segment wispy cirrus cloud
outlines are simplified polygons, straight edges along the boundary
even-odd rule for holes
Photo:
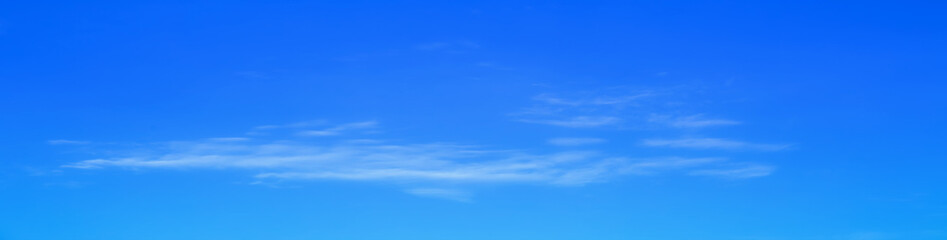
[[[646,146],[657,147],[688,148],[697,149],[720,149],[743,150],[754,150],[773,151],[785,149],[789,147],[789,145],[781,144],[767,144],[753,143],[717,138],[684,138],[680,139],[646,139],[641,143]]]
[[[585,128],[610,126],[612,130],[621,131],[644,129],[663,131],[677,135],[680,128],[694,131],[710,127],[735,126],[744,122],[725,118],[711,117],[702,113],[688,113],[680,106],[688,106],[688,102],[682,100],[685,95],[675,91],[643,90],[634,90],[622,89],[626,93],[596,94],[587,91],[579,97],[565,98],[557,94],[540,94],[531,99],[538,104],[521,112],[518,116],[528,116],[529,118],[522,117],[518,121],[572,128]],[[724,158],[662,158],[654,161],[643,161],[619,166],[620,171],[627,173],[647,174],[660,171],[687,169],[694,166],[727,165],[726,167],[689,170],[688,175],[710,176],[730,178],[745,178],[767,176],[776,168],[766,165],[742,164],[733,164]],[[754,143],[723,138],[656,138],[640,140],[640,146],[673,148],[691,150],[708,150],[712,149],[731,150],[777,151],[789,148],[789,144],[772,144]],[[588,144],[596,140],[572,139],[550,139],[549,144],[561,146],[570,146]]]
[[[572,93],[545,93],[536,95],[532,98],[533,104],[512,115],[522,122],[541,124],[564,127],[584,127],[589,125],[581,124],[571,124],[573,119],[593,120],[589,118],[620,120],[594,126],[612,126],[616,128],[653,129],[663,128],[676,129],[693,129],[711,127],[740,125],[744,122],[725,118],[708,117],[703,113],[692,111],[697,104],[693,100],[689,100],[694,91],[700,91],[688,87],[656,88],[638,88],[617,87],[596,91],[580,91]]]
[[[350,181],[398,183],[403,185],[460,184],[491,184],[534,183],[567,186],[577,186],[597,182],[605,182],[624,175],[645,175],[679,173],[685,175],[740,175],[740,169],[729,169],[732,173],[726,174],[725,164],[733,164],[724,158],[639,158],[611,155],[598,151],[559,151],[540,153],[534,151],[484,148],[478,146],[442,143],[394,143],[390,141],[342,138],[334,140],[326,139],[315,142],[291,135],[275,139],[213,138],[191,141],[176,141],[149,145],[147,152],[131,148],[117,156],[79,161],[64,165],[63,168],[84,169],[161,169],[250,170],[254,172],[251,177],[262,183],[278,183],[282,181]],[[411,194],[442,198],[469,199],[455,192],[414,187],[407,191]],[[377,126],[375,121],[341,124],[329,129],[340,131]],[[589,144],[605,140],[591,138],[556,139],[562,144]],[[753,174],[743,173],[747,176],[764,176],[759,173]],[[109,152],[122,152],[111,148]]]
[[[246,134],[253,137],[229,137],[147,144],[148,149],[107,149],[108,157],[72,162],[61,167],[77,169],[198,169],[224,171],[229,170],[250,171],[255,183],[270,186],[289,181],[347,181],[393,183],[406,188],[405,192],[413,195],[469,202],[470,194],[457,188],[474,184],[543,184],[559,186],[576,186],[607,181],[629,175],[639,176],[669,174],[740,179],[766,176],[772,173],[776,167],[753,162],[735,161],[725,157],[631,156],[609,153],[608,148],[595,145],[606,142],[605,138],[592,137],[547,139],[545,143],[562,148],[510,149],[438,142],[417,143],[404,140],[395,141],[378,138],[365,139],[370,132],[374,138],[383,135],[377,120],[332,124],[325,121],[309,121],[280,125],[266,125],[253,128]],[[634,125],[648,125],[642,129],[669,131],[678,131],[682,128],[693,131],[712,126],[739,125],[740,121],[706,117],[702,114],[662,114],[654,112],[666,106],[654,101],[656,97],[666,95],[657,91],[640,90],[608,95],[583,94],[579,97],[565,98],[550,94],[541,94],[532,99],[536,105],[514,115],[516,121],[568,128],[569,132],[588,131],[585,136],[596,136],[604,131],[628,131],[638,129]],[[712,149],[772,151],[786,149],[788,145],[752,143],[722,138],[685,138],[623,139],[618,137],[612,145],[623,143],[630,147],[665,147],[697,150]],[[577,145],[588,151],[573,151]],[[451,188],[429,187],[447,185]],[[681,155],[694,155],[682,151]]]
[[[538,155],[515,151],[486,150],[471,146],[448,144],[351,144],[342,142],[326,145],[318,145],[282,140],[277,142],[263,143],[216,142],[205,141],[168,143],[161,152],[156,154],[87,160],[65,165],[66,168],[97,169],[113,167],[139,169],[147,168],[164,169],[252,169],[262,171],[253,177],[260,179],[309,180],[397,181],[441,182],[445,181],[466,183],[487,182],[539,182],[569,184],[579,184],[592,181],[606,175],[587,175],[585,179],[576,179],[574,172],[588,168],[602,160],[592,152],[563,152]]]

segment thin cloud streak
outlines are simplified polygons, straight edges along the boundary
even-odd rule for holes
[[[326,180],[418,182],[497,183],[542,183],[556,185],[581,185],[594,182],[602,182],[617,176],[631,174],[650,174],[685,169],[695,170],[711,167],[722,159],[686,158],[638,159],[606,156],[595,151],[566,151],[547,154],[532,154],[521,151],[483,149],[475,146],[448,144],[386,144],[382,142],[363,142],[353,143],[348,140],[317,144],[284,140],[266,142],[256,141],[225,141],[204,140],[188,142],[173,142],[165,144],[161,149],[151,149],[147,155],[136,151],[129,151],[131,156],[85,160],[65,165],[64,168],[85,169],[119,168],[128,169],[246,169],[259,171],[254,177],[261,180]]]
[[[442,143],[407,143],[345,136],[353,132],[377,131],[377,121],[364,121],[342,124],[318,130],[319,134],[304,135],[295,129],[288,136],[265,138],[209,138],[193,141],[177,141],[145,145],[147,149],[108,150],[107,152],[124,154],[75,162],[61,166],[65,168],[92,170],[97,169],[156,169],[175,170],[190,169],[255,171],[251,176],[257,184],[273,185],[286,181],[349,181],[395,183],[409,187],[436,184],[542,184],[560,186],[578,186],[609,181],[622,176],[635,175],[677,174],[729,178],[745,178],[767,176],[773,167],[759,166],[740,168],[727,168],[731,166],[750,163],[732,162],[724,158],[684,158],[680,157],[640,158],[613,156],[597,151],[564,151],[553,148],[552,152],[538,153],[521,150],[493,149],[470,145]],[[665,147],[747,149],[776,149],[775,145],[753,144],[722,139],[679,139],[675,140],[646,140],[644,145]],[[548,144],[565,147],[599,144],[607,140],[598,138],[554,138],[546,140]],[[422,196],[458,200],[469,199],[454,191],[414,188],[407,193]],[[563,126],[588,127],[618,121],[607,118],[578,118]],[[304,136],[341,136],[334,138],[310,138]]]

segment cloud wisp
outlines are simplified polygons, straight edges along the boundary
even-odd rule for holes
[[[587,174],[589,169],[597,168],[604,159],[592,152],[563,152],[540,155],[535,155],[514,151],[490,151],[471,146],[447,144],[360,144],[338,143],[323,145],[297,142],[293,143],[284,140],[268,143],[214,142],[209,141],[169,143],[162,152],[157,154],[86,160],[66,165],[67,168],[96,169],[113,167],[137,169],[149,168],[164,169],[250,169],[260,171],[254,177],[261,180],[339,180],[362,181],[428,182],[485,183],[533,182],[566,185],[579,185],[600,180],[608,175],[604,170],[596,174]],[[577,177],[581,171],[583,177]]]
[[[690,99],[693,91],[681,91],[689,88],[672,88],[668,89],[648,88],[631,89],[622,87],[618,87],[592,91],[581,91],[574,93],[545,93],[537,95],[532,98],[533,105],[511,115],[521,122],[572,128],[608,127],[623,129],[661,128],[680,129],[692,129],[740,125],[744,122],[722,118],[713,118],[707,117],[702,113],[696,113],[687,111],[700,104]]]
[[[245,138],[210,138],[193,141],[178,141],[154,144],[146,151],[129,150],[121,156],[86,160],[67,164],[62,167],[77,169],[165,169],[252,170],[252,177],[261,182],[300,181],[304,180],[382,182],[412,185],[463,184],[499,184],[522,183],[577,186],[595,182],[604,182],[623,175],[644,175],[680,173],[686,175],[713,175],[720,176],[741,175],[749,177],[764,176],[769,172],[725,168],[722,163],[733,164],[722,158],[635,158],[624,156],[613,156],[597,151],[564,151],[537,153],[521,150],[489,149],[477,146],[443,143],[392,143],[378,140],[348,139],[302,138],[289,136],[284,138],[266,140]],[[593,138],[561,138],[549,140],[554,145],[578,145],[599,143],[605,140]],[[351,129],[374,128],[377,122],[358,122],[340,125],[319,131],[334,131],[342,134]],[[408,190],[412,194],[444,198],[465,199],[459,195],[448,191],[419,190]]]
[[[593,137],[553,138],[546,140],[546,144],[554,146],[537,149],[511,149],[439,142],[411,142],[407,140],[393,141],[379,138],[383,133],[377,121],[362,121],[331,125],[326,121],[319,120],[280,125],[266,125],[253,128],[243,137],[225,137],[146,144],[148,149],[107,149],[108,157],[74,162],[61,167],[76,169],[199,169],[223,171],[232,170],[249,171],[254,183],[275,186],[286,181],[348,181],[396,184],[406,188],[405,192],[413,195],[469,202],[471,194],[454,188],[477,184],[540,184],[560,186],[579,186],[631,175],[643,176],[672,174],[737,179],[768,176],[776,169],[772,166],[731,160],[723,157],[629,156],[627,151],[618,155],[607,152],[606,139]],[[570,131],[596,131],[582,134],[587,136],[606,130],[627,131],[637,129],[672,131],[692,131],[710,127],[741,125],[739,121],[720,118],[709,118],[699,113],[685,114],[677,108],[686,94],[644,89],[610,88],[604,92],[585,91],[563,97],[555,94],[541,94],[533,97],[533,106],[513,115],[515,121],[566,128]],[[701,150],[709,149],[772,151],[787,149],[789,145],[752,143],[722,138],[680,138],[624,139],[613,134],[611,147],[624,141],[625,146],[655,147]],[[438,43],[418,48],[430,51],[445,51],[458,44]],[[78,141],[55,140],[49,144],[82,144]]]
[[[532,123],[571,128],[608,128],[616,130],[645,129],[671,131],[693,131],[712,127],[739,126],[744,122],[729,119],[708,117],[701,113],[687,114],[688,101],[680,101],[687,98],[688,94],[675,91],[645,90],[632,90],[617,88],[625,92],[611,95],[589,94],[596,91],[586,91],[570,98],[557,97],[561,94],[541,94],[533,97],[534,105],[517,114],[520,122]],[[671,157],[623,164],[616,167],[618,172],[625,174],[648,174],[672,170],[687,171],[688,175],[699,176],[708,176],[737,179],[767,176],[776,169],[771,166],[748,163],[732,163],[723,158],[675,158]],[[640,146],[672,148],[691,150],[732,150],[777,151],[789,148],[789,144],[763,144],[720,138],[659,138],[641,140]],[[579,146],[600,143],[605,140],[593,138],[557,138],[546,141],[551,145],[562,146]],[[718,168],[707,168],[716,164]]]

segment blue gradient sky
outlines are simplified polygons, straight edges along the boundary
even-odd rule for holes
[[[0,239],[488,239],[797,240],[947,239],[947,140],[947,81],[947,17],[944,4],[918,1],[815,1],[489,2],[355,1],[322,3],[205,1],[199,3],[166,1],[100,2],[23,1],[3,3],[0,15]]]

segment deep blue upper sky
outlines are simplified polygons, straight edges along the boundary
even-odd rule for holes
[[[947,239],[947,140],[947,14],[947,5],[933,1],[667,1],[477,2],[369,1],[323,2],[19,1],[0,5],[0,239],[486,239],[799,240]]]

